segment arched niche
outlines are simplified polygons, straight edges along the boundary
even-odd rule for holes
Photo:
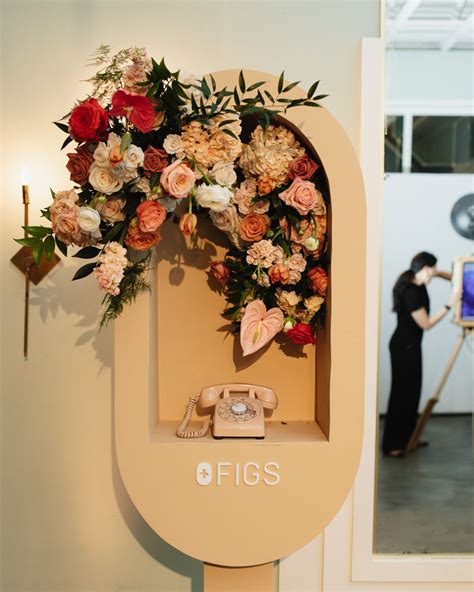
[[[221,315],[224,304],[223,296],[209,289],[206,272],[211,258],[219,258],[226,250],[225,238],[211,226],[201,226],[193,249],[189,249],[174,225],[168,224],[158,251],[158,263],[152,277],[153,293],[142,295],[115,323],[115,431],[118,462],[126,489],[141,515],[162,538],[183,552],[208,563],[231,566],[254,565],[269,562],[292,553],[320,533],[340,508],[352,484],[359,461],[363,424],[364,351],[365,203],[362,179],[356,155],[343,129],[325,108],[294,108],[285,115],[289,126],[322,164],[330,193],[329,224],[330,282],[326,322],[319,332],[316,350],[306,346],[304,356],[288,355],[275,340],[263,353],[242,359],[237,341],[228,333]],[[179,440],[174,434],[188,397],[207,385],[225,382],[248,382],[272,386],[279,396],[279,405],[267,424],[265,441],[240,439],[213,440],[211,436],[197,440]],[[204,461],[214,469],[213,480],[207,487],[196,482],[196,466]],[[239,75],[236,70],[213,73],[218,85],[232,88]],[[278,465],[279,483],[266,485],[264,468],[269,462]],[[248,84],[264,79],[276,86],[276,77],[260,72],[245,71]],[[292,91],[295,96],[305,91],[297,88]],[[218,467],[222,478],[217,482]]]

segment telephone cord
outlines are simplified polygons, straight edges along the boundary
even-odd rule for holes
[[[190,431],[185,431],[190,421],[194,408],[199,400],[199,395],[195,395],[190,397],[186,407],[185,413],[182,421],[178,427],[176,433],[177,436],[181,438],[195,438],[204,437],[209,430],[211,423],[210,419],[205,420],[200,430]]]

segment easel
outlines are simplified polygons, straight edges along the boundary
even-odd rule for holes
[[[460,351],[466,337],[472,335],[474,331],[473,327],[464,327],[462,331],[458,336],[453,350],[449,359],[445,370],[436,389],[433,397],[429,399],[423,411],[418,420],[414,431],[408,443],[406,450],[408,451],[412,451],[416,449],[422,433],[434,407],[438,403],[443,388],[445,384]]]

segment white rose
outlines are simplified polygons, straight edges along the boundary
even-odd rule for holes
[[[318,248],[319,244],[319,240],[314,237],[310,237],[305,240],[303,244],[306,249],[311,252],[316,250]]]
[[[195,198],[199,205],[215,211],[222,211],[226,209],[232,196],[232,192],[227,187],[223,187],[219,185],[200,185],[197,189]]]
[[[93,156],[95,162],[98,166],[105,167],[109,165],[109,149],[104,142],[99,142],[99,143],[94,152]]]
[[[224,186],[232,186],[237,180],[237,176],[232,163],[217,162],[214,166],[211,172],[211,175],[218,184]]]
[[[77,213],[77,217],[78,223],[80,228],[85,232],[93,233],[98,230],[101,220],[99,212],[94,209],[90,207],[79,207]]]
[[[135,169],[138,167],[143,165],[144,159],[144,155],[143,150],[139,147],[134,145],[130,145],[126,153],[125,165],[127,169]]]
[[[108,167],[101,167],[94,163],[91,166],[89,174],[89,181],[93,187],[93,188],[102,193],[107,194],[111,194],[120,190],[123,185],[123,178],[117,175]]]
[[[183,142],[181,136],[176,134],[168,134],[164,140],[163,145],[164,150],[169,154],[173,155],[184,150]]]

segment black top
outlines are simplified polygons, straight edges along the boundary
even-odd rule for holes
[[[419,286],[415,284],[411,284],[402,292],[400,309],[397,314],[398,322],[396,332],[397,336],[407,342],[421,342],[423,334],[423,330],[415,321],[412,317],[411,313],[424,307],[429,315],[430,307],[429,297],[425,285]]]

